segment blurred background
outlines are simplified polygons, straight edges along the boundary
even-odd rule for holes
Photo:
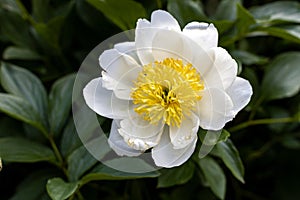
[[[71,116],[71,99],[74,76],[84,59],[92,49],[107,38],[123,31],[135,28],[137,18],[150,19],[151,11],[158,9],[167,10],[177,19],[182,28],[190,21],[201,21],[214,23],[219,31],[219,45],[225,48],[238,62],[240,75],[250,81],[254,90],[254,95],[249,105],[231,122],[224,127],[230,134],[230,138],[238,150],[245,169],[244,183],[239,182],[224,165],[217,159],[226,176],[226,193],[224,199],[261,200],[300,200],[300,128],[299,124],[300,112],[300,5],[299,1],[245,0],[138,0],[0,0],[0,53],[1,57],[0,118],[0,155],[3,167],[0,173],[0,199],[23,199],[27,200],[50,199],[51,184],[46,187],[47,180],[54,177],[62,177],[56,184],[68,189],[69,195],[56,196],[56,199],[167,199],[219,199],[199,174],[197,168],[188,166],[183,173],[174,180],[174,184],[158,185],[163,181],[154,174],[139,177],[121,178],[119,182],[111,178],[99,178],[81,186],[72,184],[76,179],[71,174],[81,166],[79,161],[71,158],[93,159],[83,153],[76,157],[73,153],[81,147]],[[14,97],[20,95],[30,103],[45,101],[33,99],[37,96],[48,99],[49,107],[41,111],[38,103],[31,112],[20,98]],[[90,173],[96,163],[92,163],[79,173],[77,178]],[[45,150],[46,147],[53,150],[59,162],[46,158],[53,155]],[[34,110],[40,118],[47,118],[45,124],[36,121]],[[11,102],[18,102],[10,108],[6,108]],[[104,121],[104,126],[109,126],[109,120]],[[51,126],[47,131],[41,127]],[[60,97],[61,102],[52,99]],[[39,83],[46,89],[38,88]],[[18,137],[25,140],[10,139]],[[16,109],[16,105],[25,105]],[[169,173],[162,170],[161,174]],[[50,135],[48,130],[54,130]],[[61,112],[58,116],[54,114]]]

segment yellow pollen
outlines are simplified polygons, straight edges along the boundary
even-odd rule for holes
[[[143,70],[139,74],[135,83],[135,87],[132,89],[131,96],[135,105],[135,112],[143,116],[144,119],[150,121],[150,123],[155,124],[162,120],[170,126],[175,126],[179,127],[183,118],[191,114],[191,111],[195,110],[196,104],[201,98],[201,92],[204,88],[204,85],[197,70],[189,63],[186,64],[180,59],[167,58],[162,61],[157,61],[143,66]]]

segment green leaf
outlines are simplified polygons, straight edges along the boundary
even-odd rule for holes
[[[281,144],[285,147],[291,149],[300,149],[300,142],[297,138],[292,135],[290,135],[283,137],[283,139],[281,140]]]
[[[47,94],[45,89],[43,85],[39,79],[35,75],[23,68],[18,67],[14,65],[2,62],[0,75],[1,83],[3,87],[6,91],[22,98],[28,101],[32,107],[34,112],[38,113],[40,117],[42,123],[46,128],[47,124],[47,119],[46,115],[47,109]]]
[[[71,181],[75,181],[79,179],[86,171],[90,169],[111,150],[109,146],[108,145],[106,137],[102,135],[104,137],[101,137],[94,139],[88,143],[83,146],[80,147],[73,152],[67,159],[68,165],[68,169],[69,177]],[[87,150],[88,149],[93,152],[93,155]]]
[[[42,170],[36,171],[31,174],[28,176],[18,185],[16,190],[14,194],[10,199],[11,200],[18,200],[22,199],[31,200],[41,200],[42,196],[47,195],[48,197],[47,192],[45,186],[47,182],[47,180],[55,175],[54,170],[44,169]]]
[[[159,188],[168,187],[176,185],[184,184],[186,183],[193,177],[195,166],[193,162],[188,162],[183,165],[178,167],[177,167],[169,169],[163,169],[159,172],[161,172],[161,174],[158,179],[158,183],[157,187]]]
[[[18,46],[27,47],[25,48],[31,47],[29,48],[34,47],[35,42],[30,32],[30,27],[26,21],[21,17],[20,13],[16,12],[15,8],[13,6],[12,11],[9,6],[8,9],[0,9],[0,17],[1,21],[0,32],[2,34],[10,41],[14,44]]]
[[[255,20],[249,11],[242,6],[242,5],[238,3],[237,6],[237,21],[236,25],[239,37],[246,35],[249,31],[250,30],[250,26],[256,23]]]
[[[121,0],[123,1],[115,0],[108,0],[104,1],[96,0],[87,0],[90,4],[103,13],[106,17],[123,30],[134,29],[138,18],[145,18],[146,16],[146,12],[143,6],[139,3],[132,0]]]
[[[207,17],[205,15],[201,1],[197,0],[196,1],[192,0],[184,0],[186,1],[178,0],[168,0],[167,8],[170,13],[177,18],[178,21],[181,26],[183,26],[192,21],[202,21],[207,19]]]
[[[234,21],[237,17],[237,4],[241,4],[241,1],[239,0],[222,0],[219,5],[215,14],[213,17],[218,20],[225,20]]]
[[[49,161],[51,162],[55,160],[55,157],[51,149],[45,146],[38,143],[33,142],[23,138],[5,137],[7,138],[0,138],[0,156],[3,160],[11,162],[27,162],[27,163],[43,161]]]
[[[60,79],[55,82],[52,87],[49,96],[49,104],[48,108],[49,108],[48,116],[50,127],[51,133],[58,135],[61,131],[67,120],[70,114],[71,105],[72,97],[73,83],[74,85],[75,75],[71,74]]]
[[[46,186],[49,196],[54,200],[62,200],[66,199],[72,195],[77,189],[78,188],[78,184],[76,183],[68,183],[64,182],[61,178],[53,178],[49,180],[48,181]]]
[[[70,118],[65,128],[64,129],[61,139],[60,146],[60,150],[63,156],[66,157],[70,155],[75,149],[79,148],[82,144],[75,127],[73,118]]]
[[[290,97],[298,93],[300,89],[300,84],[299,80],[300,74],[300,69],[299,65],[300,61],[300,52],[289,52],[280,55],[273,60],[268,67],[263,78],[262,83],[262,89],[265,100],[270,100],[279,99],[283,98]]]
[[[272,24],[276,23],[289,22],[300,23],[300,14],[299,9],[300,11],[300,5],[298,2],[294,1],[276,1],[278,2],[274,2],[260,6],[250,9],[250,11],[257,21],[261,23],[268,24],[272,23]]]
[[[211,158],[206,156],[205,158],[199,159],[197,163],[198,163],[200,167],[209,186],[214,193],[218,198],[223,199],[225,198],[226,186],[226,178],[222,169],[219,165],[215,160]]]
[[[250,65],[256,64],[261,65],[266,64],[268,62],[268,58],[251,53],[247,51],[239,50],[234,50],[229,53],[235,58],[235,59],[241,61],[243,64]]]
[[[131,179],[148,178],[152,178],[157,177],[161,174],[155,170],[153,171],[148,172],[132,173],[120,171],[117,170],[109,167],[103,164],[99,164],[88,174],[83,177],[82,178],[80,182],[82,183],[80,184],[85,184],[91,181],[104,180],[126,180]],[[106,163],[110,166],[115,164],[112,162],[122,162],[125,160],[121,158],[122,159],[115,159],[110,162]],[[149,168],[153,168],[147,164],[142,160],[138,159],[140,164]],[[129,158],[135,161],[134,162],[134,163],[138,163],[136,162],[138,158]]]
[[[230,134],[229,132],[224,129],[221,130],[223,131],[209,131],[201,129],[200,128],[198,132],[199,136],[199,137],[202,143],[206,145],[212,146],[220,142],[225,141],[229,138]]]
[[[1,94],[0,92],[0,111],[1,111],[14,118],[20,120],[33,126],[39,129],[43,129],[41,122],[40,124],[40,119],[38,114],[34,111],[31,105],[25,100],[19,97],[13,95],[5,94]]]
[[[244,167],[240,157],[238,151],[234,145],[230,140],[227,140],[227,141],[219,143],[216,145],[213,153],[222,159],[222,160],[227,167],[237,179],[243,183],[244,183],[244,177],[243,179],[244,173]]]
[[[5,49],[3,53],[3,58],[7,60],[41,60],[42,57],[35,52],[30,50],[31,49],[20,47],[10,46]]]
[[[287,40],[292,41],[290,42],[300,43],[300,25],[277,25],[279,26],[265,27],[259,27],[256,29],[255,30],[258,36],[259,35],[269,35],[281,38]]]

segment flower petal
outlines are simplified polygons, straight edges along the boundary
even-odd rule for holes
[[[126,75],[128,76],[125,80],[124,77],[122,83],[130,86],[132,83],[132,81],[136,79],[137,75],[137,74],[132,73],[128,73],[133,71],[138,72],[138,70],[132,70],[134,69],[138,69],[142,70],[142,69],[138,63],[131,57],[125,54],[120,53],[120,52],[115,49],[105,50],[100,56],[99,59],[99,63],[100,65],[111,77],[117,81],[121,81],[119,80]]]
[[[237,77],[231,86],[231,87],[228,88],[227,93],[230,96],[234,106],[233,108],[235,113],[236,114],[249,103],[253,92],[252,93],[252,88],[249,82],[243,78]]]
[[[157,61],[161,61],[167,58],[182,59],[188,62],[192,61],[192,57],[194,56],[193,50],[194,51],[196,47],[194,47],[193,42],[192,40],[178,32],[177,32],[170,30],[159,30],[157,32],[153,38],[152,45],[152,52],[155,60]],[[197,47],[197,50],[201,51],[201,49]]]
[[[183,30],[183,34],[184,34],[193,40],[200,46],[204,49],[208,49],[207,50],[213,47],[217,47],[218,41],[218,32],[216,28],[215,28],[213,24],[203,23],[195,22],[191,22],[186,25]]]
[[[174,149],[174,147],[170,140],[169,133],[169,129],[170,128],[166,127],[163,133],[159,144],[152,149],[152,156],[156,165],[162,167],[169,168],[178,166],[182,164],[188,160],[193,153],[194,152],[197,140],[197,137],[194,137],[194,139],[190,144],[183,148],[179,149]]]
[[[125,119],[120,122],[120,127],[119,131],[120,135],[124,138],[125,142],[131,147],[137,150],[141,150],[144,151],[158,144],[162,131],[163,133],[163,128],[164,124],[162,123],[157,124],[159,125],[153,125],[136,114],[136,116],[134,117]]]
[[[108,143],[112,149],[116,152],[117,155],[122,156],[137,156],[141,154],[143,152],[134,149],[128,146],[125,142],[123,138],[119,133],[118,130],[120,127],[120,120],[113,120],[109,137],[108,142]]]
[[[180,27],[176,19],[169,13],[165,11],[161,10],[157,10],[153,12],[152,11],[151,18],[151,23],[152,27],[159,28],[165,28],[170,30],[181,31]]]
[[[181,123],[180,127],[174,126],[170,126],[170,138],[172,143],[174,147],[174,149],[180,149],[185,147],[191,143],[197,136],[197,132],[199,128],[199,120],[197,116],[193,114],[191,116],[187,116]]]
[[[225,90],[231,86],[237,75],[237,64],[236,62],[230,55],[226,50],[220,47],[216,47],[209,50],[208,53],[212,62],[211,61],[211,65],[207,71],[203,74],[201,74],[203,77],[206,87],[217,88],[219,88]],[[210,64],[210,61],[207,61],[206,64]]]
[[[126,54],[130,56],[138,63],[139,63],[139,58],[138,58],[136,49],[135,42],[121,42],[123,43],[118,43],[114,45],[114,48],[120,52],[121,53]]]
[[[180,32],[180,27],[178,23],[174,17],[167,12],[161,10],[157,10],[152,13],[151,18],[151,22],[145,19],[140,19],[138,20],[135,34],[135,39],[137,51],[137,53],[142,64],[143,65],[145,65],[151,63],[155,61],[154,57],[152,55],[152,43],[153,39],[157,32],[158,31],[163,29],[176,31]]]
[[[230,98],[225,92],[220,89],[216,88],[211,88],[204,91],[203,90],[203,95],[200,101],[198,102],[197,113],[199,117],[200,121],[200,125],[203,129],[212,130],[218,130],[222,129],[225,125],[225,123],[233,119],[234,115],[233,108],[233,104]]]
[[[129,115],[129,111],[133,109],[133,106],[129,101],[116,98],[112,91],[106,89],[102,87],[102,78],[96,78],[91,81],[87,84],[83,90],[83,95],[87,105],[93,110],[100,115],[110,118],[117,118],[115,119],[123,118],[127,117]]]

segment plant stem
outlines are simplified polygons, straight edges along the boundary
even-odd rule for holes
[[[293,118],[271,118],[267,119],[264,119],[250,120],[243,123],[237,125],[229,129],[230,132],[234,132],[240,130],[249,126],[265,124],[285,123],[289,123],[298,121],[297,119]]]

